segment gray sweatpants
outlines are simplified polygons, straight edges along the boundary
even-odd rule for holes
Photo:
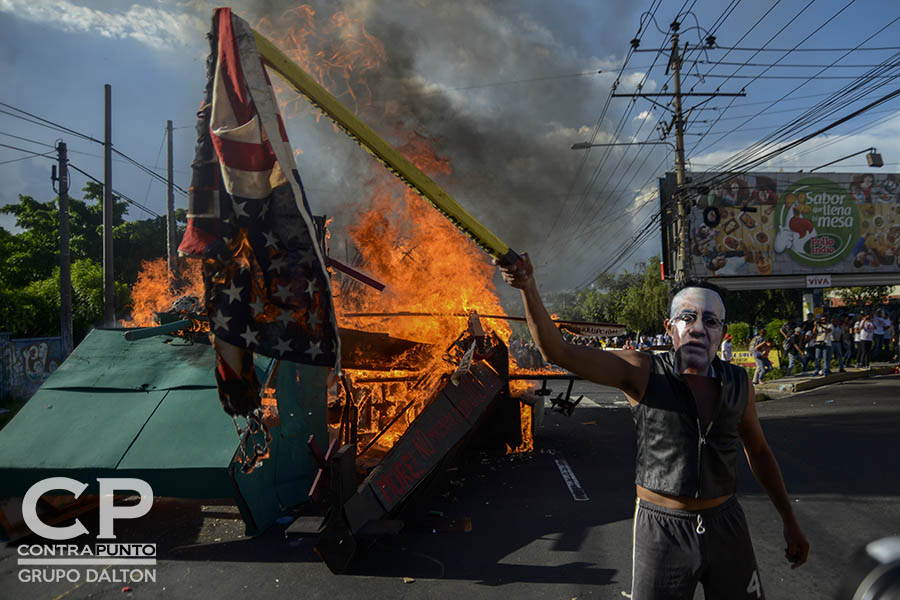
[[[765,597],[762,588],[745,516],[736,498],[733,496],[720,506],[698,512],[669,509],[638,499],[635,515],[633,538],[632,600],[692,600],[698,582],[702,584],[706,600],[733,600],[748,599],[759,600]]]

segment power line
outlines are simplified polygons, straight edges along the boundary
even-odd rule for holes
[[[739,169],[729,169],[727,180],[740,174],[750,171],[753,167],[763,163],[797,146],[850,120],[872,108],[890,100],[900,95],[900,88],[899,88],[856,110],[822,128],[784,145],[741,165]],[[699,182],[693,184],[697,186],[704,185],[710,185],[715,177]]]
[[[618,87],[622,74],[635,49],[642,38],[644,27],[644,19],[645,15],[652,19],[663,0],[652,0],[650,8],[641,15],[638,29],[632,43],[627,52],[619,72],[608,94],[597,120],[594,125],[590,138],[591,144],[595,141],[600,131],[601,126],[612,100],[612,95]],[[548,233],[544,238],[537,252],[537,256],[543,255],[547,240],[551,238],[559,222],[560,217],[566,210],[568,202],[568,197],[572,192],[589,157],[589,151],[584,153],[569,184],[564,204],[555,216]]]
[[[609,202],[590,218],[580,220],[579,224],[574,233],[561,242],[562,247],[566,247],[583,237],[596,233],[606,222],[606,217],[614,212],[619,203],[626,199],[623,193],[616,200]],[[645,148],[640,147],[635,157],[628,165],[625,171],[613,187],[618,187],[632,169],[637,165],[626,187],[630,186],[650,157],[649,151],[639,165],[637,159]],[[710,34],[715,33],[737,6],[740,0],[732,0],[731,4],[727,7],[716,21]],[[594,172],[594,177],[585,193],[589,192],[599,175],[599,171],[602,166],[602,162]],[[606,189],[606,185],[613,179],[611,175],[602,189],[595,194],[598,200]],[[617,171],[625,157],[625,152],[620,157],[618,162],[613,168],[613,174]],[[644,119],[638,129],[631,137],[636,137],[648,120]],[[645,184],[640,187],[640,193],[652,182],[654,175],[651,176]],[[622,117],[626,119],[637,102],[633,100],[628,112]],[[659,59],[660,53],[654,58],[654,64]],[[609,157],[611,147],[603,158]],[[587,228],[594,224],[600,222],[597,227]],[[662,124],[662,118],[657,122],[657,127]],[[697,51],[701,46],[697,46],[691,51]],[[619,129],[617,129],[614,139],[618,136]],[[664,159],[659,168],[667,161]],[[672,74],[666,84],[672,80]],[[697,30],[702,29],[698,23]]]
[[[807,80],[811,77],[807,75],[746,75],[706,74],[704,78],[744,79],[750,79],[755,80],[760,79],[767,80],[786,79],[784,80],[797,79],[802,79]],[[832,76],[820,75],[814,75],[815,80],[841,80],[856,79],[858,76],[850,75],[844,76],[836,75]],[[874,78],[887,78],[892,79],[896,77],[892,75],[885,75],[883,76],[877,76]]]
[[[779,99],[771,102],[765,107],[753,116],[749,118],[736,127],[735,129],[742,127],[748,123],[752,120],[761,115],[765,112],[767,108],[771,108],[773,106],[778,102],[790,96],[794,92],[798,90],[805,85],[814,79],[816,75],[813,75],[807,79],[807,80],[795,87],[790,91],[785,94]],[[842,8],[836,13],[827,20],[812,33],[806,36],[800,43],[804,42],[817,32],[828,23],[830,22],[845,10],[852,4],[854,0],[852,0]],[[696,143],[691,150],[691,153],[694,153],[699,145],[706,136],[713,128],[718,120],[707,129],[707,131]],[[876,32],[869,36],[867,39],[862,41],[857,47],[860,47],[867,42],[877,35],[892,23],[889,23],[883,27]],[[759,146],[763,142],[757,142],[748,149],[738,155],[746,155],[755,150],[753,149]],[[711,147],[723,139],[728,135],[730,135],[730,133],[724,134],[710,144],[705,147],[704,150]],[[830,101],[834,99],[835,94],[831,94],[831,100],[826,101],[824,104],[820,102],[818,106],[827,106]],[[833,64],[835,64],[841,60],[849,54],[849,51],[842,56],[833,61]],[[798,18],[802,12],[806,10],[809,6],[809,3],[800,13],[794,17],[794,19]],[[804,114],[812,114],[815,109],[813,109],[806,111],[808,112]],[[766,44],[766,45],[773,40],[775,36],[772,36]],[[790,53],[786,53],[785,55],[780,58],[778,62]],[[773,136],[768,136],[762,140],[765,141]],[[799,42],[796,46],[799,47]],[[845,86],[845,90],[846,88],[849,86]]]
[[[28,119],[19,115],[0,110],[0,112],[40,125],[62,131],[102,145],[105,143],[88,135],[66,127],[58,123],[33,114],[29,112],[6,103],[0,101],[0,105],[28,116],[33,120]],[[133,165],[149,175],[158,179],[164,183],[167,183],[166,178],[150,169],[116,148],[112,148],[112,151],[120,156]],[[172,186],[187,197],[188,192],[176,184]]]
[[[157,155],[154,164],[154,169],[156,168],[160,158],[162,149],[167,137],[167,130],[165,127],[163,130],[163,135],[159,146]],[[146,190],[144,202],[148,201],[149,194],[153,183],[153,179],[150,179],[148,182],[147,190]]]
[[[163,216],[153,211],[142,204],[135,201],[126,195],[112,188],[112,193],[118,196],[130,204],[140,209],[157,218],[161,218]],[[72,168],[100,185],[104,185],[102,181],[79,168],[71,163],[68,163],[68,167]]]
[[[755,48],[737,47],[725,47],[716,45],[715,49],[720,49],[732,51],[772,52],[841,52],[880,51],[896,51],[900,50],[900,46],[896,47],[892,46],[884,47],[871,47],[865,48],[861,47],[849,48],[794,48],[790,49],[768,48],[763,48],[759,49]]]
[[[53,153],[48,153],[44,154],[33,154],[29,156],[20,157],[18,158],[0,162],[0,165],[3,165],[41,157],[50,158],[54,158]]]
[[[757,67],[798,68],[820,68],[824,67],[831,68],[871,68],[881,66],[877,64],[862,64],[840,65],[814,64],[797,63],[783,64],[752,63],[746,62],[711,61],[695,61],[701,64],[707,64],[719,66],[734,66]]]
[[[0,143],[0,147],[2,147],[23,152],[37,156],[43,156],[39,153],[34,151],[5,144]]]
[[[0,102],[0,106],[3,106],[11,110],[21,113],[55,128],[60,129],[66,132],[91,141],[102,144],[103,143],[92,137],[59,124],[26,111],[3,102]]]
[[[0,135],[2,135],[23,141],[51,148],[55,148],[55,146],[27,138],[0,131]]]

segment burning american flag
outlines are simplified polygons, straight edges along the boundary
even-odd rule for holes
[[[260,406],[260,387],[253,370],[252,353],[308,364],[339,367],[340,350],[330,283],[298,171],[270,81],[264,67],[250,26],[227,8],[216,9],[210,34],[211,53],[207,65],[208,78],[204,101],[198,114],[198,140],[194,159],[187,232],[178,252],[202,258],[206,305],[217,362],[216,376],[222,405],[228,414],[246,416]]]

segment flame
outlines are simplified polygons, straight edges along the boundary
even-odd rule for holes
[[[367,32],[362,20],[354,18],[340,10],[327,19],[319,18],[312,6],[302,5],[287,10],[278,18],[263,17],[256,25],[256,30],[278,45],[280,49],[341,101],[358,111],[361,106],[371,105],[371,91],[367,81],[369,76],[376,75],[387,56],[384,46],[379,40]],[[276,92],[290,110],[286,114],[312,111],[311,107],[279,81],[274,80]]]
[[[130,327],[148,327],[158,325],[155,313],[170,311],[174,301],[187,295],[203,298],[203,287],[200,260],[196,259],[180,259],[185,267],[181,270],[180,277],[181,281],[177,283],[170,279],[165,257],[159,259],[142,261],[142,268],[131,291],[132,305],[131,318],[121,320],[120,325]]]
[[[522,444],[515,448],[507,445],[507,454],[533,452],[534,448],[534,442],[532,433],[533,427],[533,408],[530,404],[520,401],[521,432],[522,436]]]
[[[414,373],[400,368],[407,357],[400,357],[377,373],[345,369],[359,415],[360,449],[382,432],[375,446],[383,450],[389,448],[424,407],[442,379],[456,367],[444,358],[445,351],[468,325],[465,313],[504,314],[493,285],[495,270],[485,255],[421,197],[404,187],[379,164],[372,161],[369,176],[369,194],[346,234],[357,252],[351,266],[358,267],[387,286],[382,293],[336,273],[333,287],[337,322],[343,327],[389,335],[428,345],[415,350],[420,368]],[[388,58],[384,44],[367,31],[362,20],[340,10],[328,17],[305,5],[286,10],[279,17],[263,17],[255,27],[330,92],[356,112],[365,111],[374,121],[393,124],[388,133],[399,151],[430,177],[446,177],[453,173],[450,161],[436,151],[437,141],[427,138],[396,113],[395,103],[377,113],[369,82],[384,76],[382,69]],[[315,110],[276,78],[272,78],[285,119],[310,116]],[[484,323],[506,343],[512,331],[506,321],[492,319]],[[348,393],[343,385],[338,385],[329,399],[329,404],[343,406]],[[350,313],[392,313],[420,313],[424,316],[348,317]],[[389,383],[363,383],[359,380],[378,377],[395,380]],[[527,417],[530,441],[530,412]],[[396,419],[387,432],[381,431]],[[523,411],[523,432],[526,419]]]

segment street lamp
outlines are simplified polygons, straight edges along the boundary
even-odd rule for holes
[[[573,150],[579,150],[588,149],[592,147],[626,146],[641,145],[667,145],[676,151],[675,145],[670,142],[662,141],[647,141],[645,142],[619,143],[605,143],[597,144],[586,142],[581,142],[573,144],[571,148]]]
[[[867,162],[869,166],[879,168],[883,166],[883,160],[881,154],[873,147],[857,152],[853,153],[814,168],[809,171],[810,173],[820,169],[831,165],[849,158],[857,156],[861,154],[866,153]]]

